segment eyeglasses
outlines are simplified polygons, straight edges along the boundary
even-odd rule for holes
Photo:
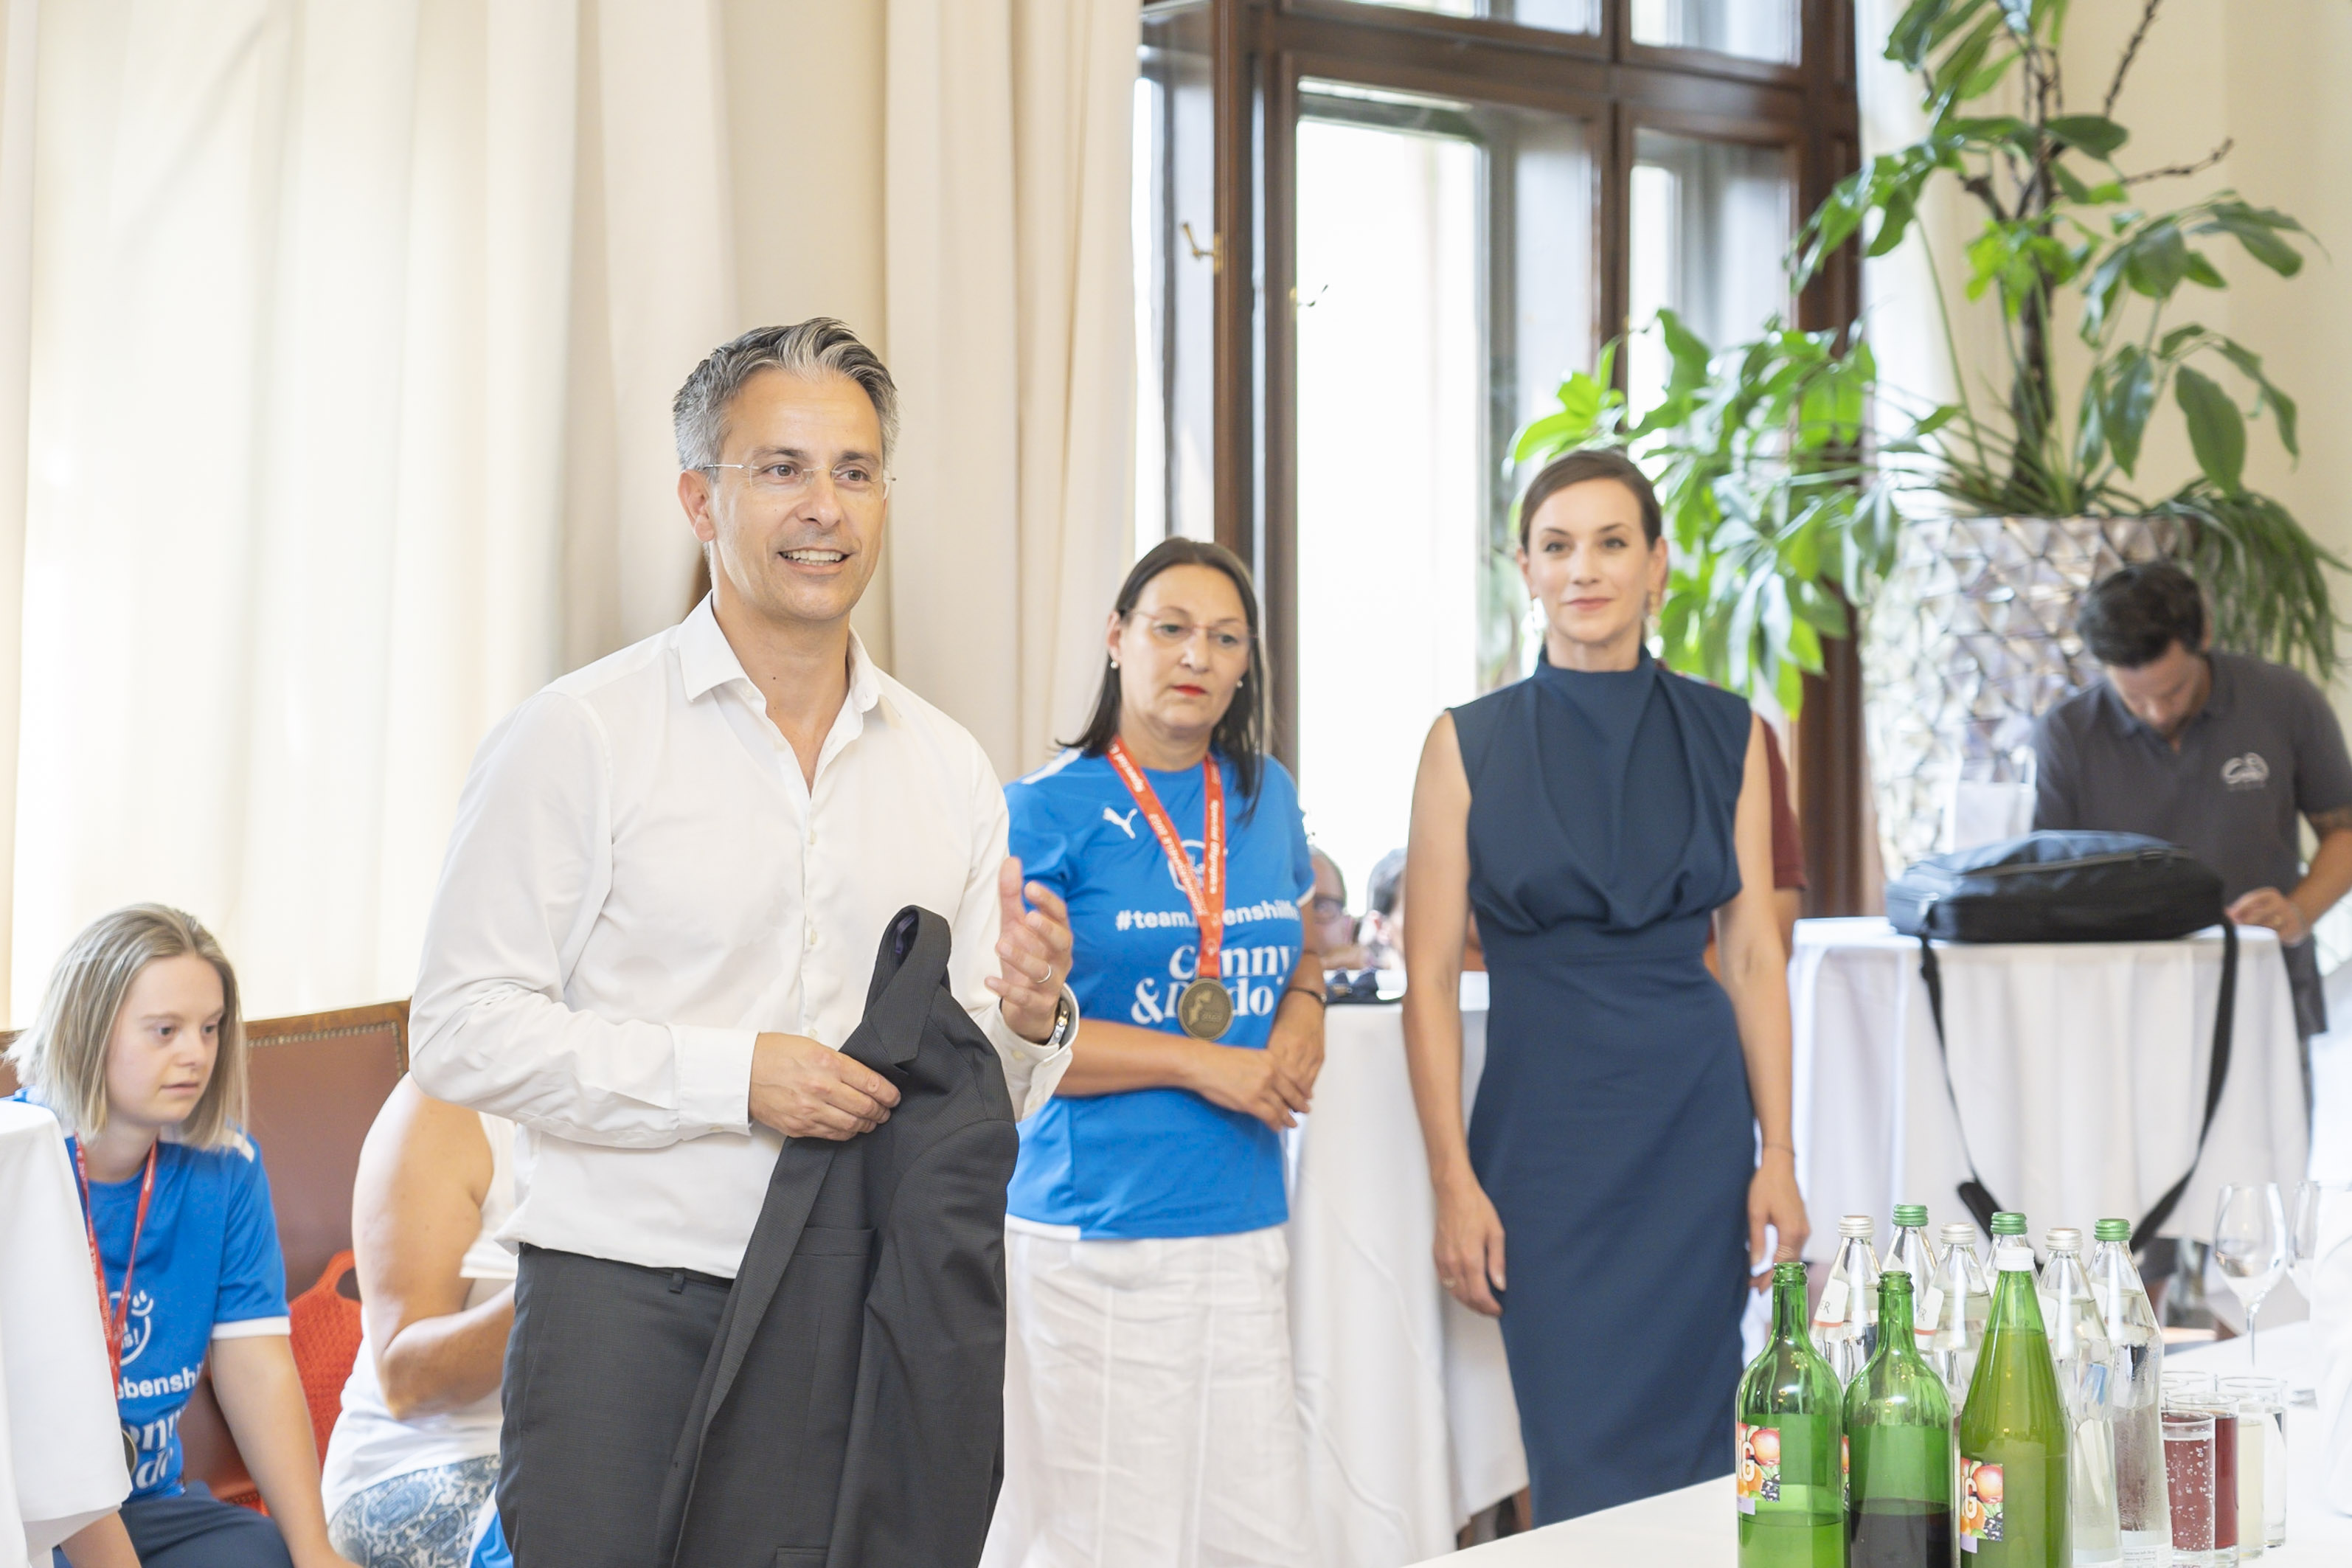
[[[1205,636],[1211,649],[1223,654],[1244,650],[1248,645],[1246,634],[1223,626],[1196,626],[1180,619],[1160,618],[1148,623],[1148,633],[1155,643],[1171,648],[1190,643],[1197,637]]]
[[[783,503],[800,499],[813,488],[819,468],[792,459],[777,458],[757,463],[716,463],[702,465],[702,470],[740,469],[745,473],[747,485],[761,499]],[[886,498],[893,478],[867,464],[846,461],[831,469],[831,481],[835,491],[850,503],[871,503]]]
[[[1310,910],[1318,920],[1336,920],[1347,912],[1344,901],[1338,898],[1319,895],[1311,900]]]

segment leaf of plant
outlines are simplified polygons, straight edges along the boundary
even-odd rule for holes
[[[2214,344],[2242,374],[2257,385],[2261,403],[2269,405],[2276,421],[2281,442],[2291,456],[2299,458],[2297,433],[2298,409],[2295,401],[2269,382],[2263,369],[2261,358],[2231,339],[2217,337]]]
[[[2045,122],[2044,130],[2062,142],[2101,159],[2110,158],[2128,141],[2128,132],[2125,127],[2104,116],[2084,114],[2055,117]]]
[[[2303,233],[2302,226],[2285,216],[2237,202],[2216,203],[2204,222],[2197,226],[2198,232],[2223,232],[2236,238],[2252,258],[2281,276],[2292,277],[2300,270],[2305,258],[2297,247],[2281,237],[2280,230]]]
[[[2127,244],[2124,273],[2126,281],[2135,291],[2161,301],[2168,299],[2185,277],[2188,267],[2188,249],[2178,227],[2168,222],[2153,225]]]
[[[2225,495],[2235,495],[2241,489],[2246,445],[2246,434],[2242,412],[2219,385],[2191,367],[2182,365],[2176,374],[2175,395],[2186,420],[2193,452],[2204,475]]]
[[[2147,424],[2152,413],[2157,391],[2156,363],[2137,345],[2126,345],[2108,363],[2103,380],[2100,418],[2105,437],[2118,467],[2127,475],[2135,474]]]

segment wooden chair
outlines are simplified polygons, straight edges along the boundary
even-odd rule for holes
[[[362,1144],[381,1107],[407,1067],[408,1003],[402,1001],[331,1012],[246,1022],[250,1065],[247,1133],[260,1150],[268,1172],[289,1298],[310,1289],[333,1260],[352,1247],[352,1191]],[[251,1502],[258,1498],[212,1394],[208,1363],[181,1417],[186,1479],[205,1481],[223,1500]],[[313,1353],[299,1357],[311,1409],[332,1408],[352,1359],[305,1345]],[[0,1097],[18,1087],[5,1062],[0,1062]]]

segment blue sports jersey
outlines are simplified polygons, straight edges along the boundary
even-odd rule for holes
[[[1225,1235],[1284,1223],[1287,1215],[1279,1137],[1255,1117],[1214,1106],[1189,1090],[1163,1088],[1093,1097],[1056,1096],[1023,1124],[1020,1160],[1009,1194],[1009,1213],[1029,1221],[1076,1226],[1088,1239]],[[1149,823],[1107,760],[1073,752],[1007,787],[1011,847],[1028,879],[1042,882],[1068,902],[1076,945],[1070,984],[1085,1016],[1181,1033],[1175,1001],[1196,973],[1198,931],[1189,903]],[[1314,877],[1293,780],[1277,762],[1266,760],[1254,812],[1239,795],[1231,763],[1220,761],[1227,809],[1226,926],[1219,968],[1234,1002],[1234,1020],[1218,1043],[1262,1049],[1303,942],[1299,906]],[[1199,870],[1204,804],[1202,770],[1145,773]]]
[[[135,1431],[140,1451],[132,1477],[132,1499],[180,1495],[183,1458],[177,1425],[217,1328],[235,1325],[220,1337],[289,1331],[282,1262],[266,1174],[257,1150],[241,1136],[226,1149],[200,1150],[168,1142],[159,1144],[155,1185],[141,1242],[122,1344],[121,1382],[116,1389],[121,1419]],[[90,1184],[91,1212],[110,1290],[109,1310],[117,1307],[136,1218],[142,1174],[124,1182]]]

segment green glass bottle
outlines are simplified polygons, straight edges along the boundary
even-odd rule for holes
[[[1844,1391],[1843,1425],[1851,1457],[1851,1500],[1846,1523],[1850,1568],[1950,1568],[1953,1550],[1953,1467],[1949,1394],[1941,1377],[1920,1355],[1913,1334],[1913,1281],[1907,1270],[1893,1269],[1882,1274],[1879,1284],[1880,1338],[1874,1357]]]
[[[1842,1395],[1838,1377],[1810,1341],[1805,1264],[1787,1261],[1775,1267],[1773,1325],[1766,1348],[1744,1372],[1738,1389],[1735,1479],[1738,1510],[1739,1568],[1844,1568],[1843,1511],[1844,1458],[1841,1427]]]
[[[2021,1215],[2003,1213],[1992,1218],[1996,1281],[1987,1330],[1959,1422],[1961,1552],[1972,1555],[1972,1568],[2071,1568],[2069,1419],[2057,1385],[2050,1345],[2038,1302],[2033,1259]]]

